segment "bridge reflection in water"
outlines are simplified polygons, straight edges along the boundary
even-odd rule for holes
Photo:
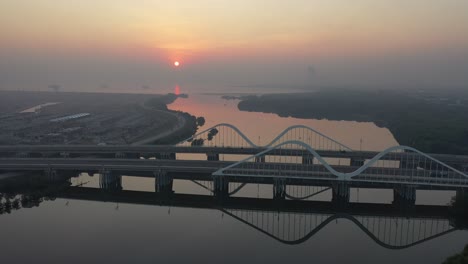
[[[179,194],[166,194],[136,191],[105,191],[95,188],[71,187],[56,196],[60,198],[108,202],[178,207],[198,208],[220,210],[225,214],[282,243],[294,245],[302,243],[311,238],[330,223],[340,220],[350,221],[380,246],[390,249],[404,249],[447,234],[456,230],[463,229],[458,223],[463,222],[450,215],[450,206],[438,206],[416,205],[409,208],[391,204],[379,204],[349,203],[344,207],[332,202],[287,200],[279,201],[271,199],[259,198],[231,197],[220,200],[213,196],[205,195]]]
[[[26,184],[22,183],[11,188],[6,185],[0,185],[1,201],[9,200],[8,205],[10,211],[39,205],[44,200],[58,198],[105,202],[206,209],[219,210],[224,214],[249,226],[255,230],[279,242],[292,245],[303,243],[318,233],[329,224],[336,221],[348,221],[352,223],[380,246],[390,249],[402,249],[414,246],[464,228],[465,219],[456,216],[452,206],[417,205],[353,203],[349,202],[345,204],[325,201],[316,201],[305,199],[306,195],[299,196],[297,191],[293,188],[288,191],[292,198],[278,199],[237,197],[231,196],[221,198],[211,194],[205,195],[185,194],[170,192],[148,192],[123,190],[113,181],[109,182],[100,180],[100,188],[93,188],[71,185],[70,176],[56,175],[52,178],[45,178],[41,175],[35,178],[35,182],[31,185],[31,177],[27,177]],[[232,185],[229,192],[238,192],[247,184]],[[311,192],[319,192],[329,190],[324,187],[317,187]],[[198,186],[209,189],[205,182],[196,182]],[[121,181],[121,177],[114,175],[112,177]]]
[[[345,219],[350,221],[356,225],[367,235],[378,244],[383,247],[391,249],[402,249],[413,246],[457,230],[455,227],[452,227],[448,219],[438,218],[419,218],[371,216],[355,216],[351,213],[319,214],[302,212],[298,213],[267,212],[236,210],[222,210],[227,214],[265,234],[274,239],[286,244],[299,244],[305,242],[316,234],[323,228],[329,224],[340,219]]]

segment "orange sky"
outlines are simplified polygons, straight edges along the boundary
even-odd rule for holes
[[[270,61],[297,60],[304,64],[346,58],[368,58],[403,56],[416,53],[438,56],[445,53],[468,54],[468,1],[462,0],[354,0],[289,0],[239,0],[235,1],[205,0],[196,1],[188,0],[169,1],[159,0],[98,0],[73,0],[67,1],[45,0],[17,0],[0,2],[0,54],[11,56],[26,54],[44,56],[60,56],[56,54],[109,57],[125,60],[142,59],[163,65],[172,65],[176,59],[184,65],[202,65],[208,62],[225,63]]]
[[[385,50],[396,51],[423,47],[432,48],[460,48],[468,44],[468,2],[463,0],[434,0],[392,1],[370,0],[344,1],[331,0],[303,1],[274,1],[270,0],[256,1],[140,1],[124,0],[118,1],[102,0],[98,1],[86,0],[59,1],[51,0],[32,1],[28,0],[4,1],[1,5],[0,27],[4,43],[11,48],[22,47],[29,49],[55,49],[58,45],[61,49],[118,50],[123,51],[136,47],[160,52],[170,59],[188,57],[198,54],[205,56],[234,52],[242,54],[259,53],[302,53],[308,56],[323,56],[346,53],[369,53]]]

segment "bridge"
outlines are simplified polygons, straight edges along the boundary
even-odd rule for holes
[[[171,192],[173,179],[210,181],[214,195],[221,197],[229,196],[230,183],[242,184],[251,183],[272,184],[274,198],[279,199],[287,198],[286,189],[288,185],[313,186],[320,186],[332,189],[334,200],[346,202],[349,198],[350,188],[393,188],[396,202],[415,203],[417,189],[444,190],[455,190],[462,193],[468,188],[468,156],[426,154],[408,146],[395,146],[379,152],[365,151],[355,151],[335,140],[311,128],[303,126],[294,126],[286,129],[270,142],[263,146],[256,145],[235,126],[227,124],[220,124],[201,132],[175,145],[167,146],[0,146],[0,171],[39,171],[49,175],[68,172],[74,173],[81,172],[100,173],[103,185],[118,186],[119,178],[122,174],[149,177],[155,177],[158,191]],[[207,159],[199,160],[179,159],[179,154],[205,154]],[[249,157],[232,161],[223,160],[225,156],[238,156],[247,155]]]
[[[282,156],[292,156],[303,157],[308,155],[307,150],[302,149],[290,148],[286,152],[284,147],[280,149],[271,149],[275,146],[288,141],[298,141],[306,144],[315,150],[323,158],[347,159],[357,163],[361,163],[376,156],[380,152],[374,151],[360,151],[354,150],[339,142],[311,128],[300,125],[288,127],[269,143],[263,146],[254,144],[250,139],[234,126],[229,124],[218,124],[174,145],[52,145],[0,145],[0,157],[6,158],[11,157],[23,158],[32,157],[77,157],[90,156],[124,158],[156,157],[164,159],[176,159],[177,154],[205,154],[209,160],[219,160],[219,155],[253,155],[266,150],[270,151],[269,155]],[[434,158],[462,170],[468,167],[468,156],[464,156],[444,154],[428,154]],[[393,160],[413,159],[412,153],[398,152],[391,155],[382,157],[380,159]]]

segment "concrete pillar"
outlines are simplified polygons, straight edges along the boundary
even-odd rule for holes
[[[159,193],[170,194],[174,193],[173,192],[173,179],[166,171],[160,170],[154,172],[155,180],[155,191]]]
[[[54,154],[49,152],[41,152],[41,157],[46,158],[50,158],[54,156]]]
[[[266,157],[264,156],[257,156],[259,157],[255,157],[255,162],[258,163],[265,163],[266,161]]]
[[[159,153],[159,158],[163,160],[176,160],[176,154],[174,153]]]
[[[286,186],[285,179],[283,178],[274,178],[273,181],[273,199],[278,200],[284,200],[285,198],[286,190]]]
[[[465,173],[468,173],[468,164],[465,164],[461,165],[461,171]]]
[[[363,158],[351,158],[350,161],[350,166],[355,167],[362,167],[364,165],[365,161],[365,159]]]
[[[100,174],[100,180],[99,178],[100,188],[101,188],[105,190],[109,190],[116,191],[122,190],[122,179],[120,174],[115,173],[111,171],[101,171]]]
[[[393,204],[400,205],[414,205],[416,200],[416,190],[414,187],[410,186],[403,185],[398,187],[394,188],[393,193],[394,191],[394,197]]]
[[[306,156],[302,156],[302,164],[306,165],[310,165],[314,164],[314,156],[312,155],[304,155]]]
[[[126,153],[121,152],[117,152],[116,154],[115,152],[115,158],[119,159],[123,159],[126,158]]]
[[[223,176],[214,176],[213,179],[213,192],[216,197],[224,198],[229,196],[229,181],[227,177]]]
[[[463,201],[468,200],[468,190],[466,189],[458,189],[456,192],[456,201]]]
[[[208,153],[206,154],[207,156],[207,160],[210,161],[217,161],[221,160],[219,158],[219,154],[217,153]]]
[[[455,198],[452,202],[450,208],[450,213],[454,219],[450,221],[454,227],[458,229],[466,229],[467,223],[466,219],[468,219],[468,189],[461,188],[463,189],[457,189]]]
[[[18,152],[20,153],[16,153],[16,157],[19,158],[28,158],[30,155],[30,153],[26,152]]]
[[[44,175],[46,179],[46,181],[51,182],[55,182],[58,178],[57,172],[56,170],[51,168],[47,168],[44,172]]]
[[[350,189],[349,185],[345,182],[340,182],[333,186],[332,185],[333,194],[332,198],[332,202],[338,204],[345,204],[349,202],[350,198]]]

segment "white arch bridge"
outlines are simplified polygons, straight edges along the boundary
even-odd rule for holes
[[[139,174],[156,178],[157,190],[166,190],[171,187],[174,179],[212,182],[211,190],[216,195],[227,196],[235,190],[229,190],[229,183],[245,184],[250,183],[260,183],[273,184],[274,198],[289,198],[286,186],[291,185],[310,185],[332,188],[336,198],[348,199],[350,187],[387,188],[394,189],[397,200],[415,201],[415,189],[468,190],[468,157],[442,154],[425,154],[411,147],[397,146],[389,148],[381,152],[363,151],[356,151],[312,128],[300,125],[289,127],[265,145],[255,144],[235,126],[228,124],[220,124],[203,131],[175,145],[165,146],[136,146],[132,145],[118,146],[75,146],[71,145],[57,146],[0,146],[0,171],[37,170],[47,171],[68,170],[101,173],[103,186],[119,186],[116,174],[133,175]],[[194,160],[180,159],[179,154],[207,154],[207,160]],[[224,161],[221,155],[249,155],[246,159],[234,161]],[[154,157],[157,159],[142,159]]]
[[[465,166],[453,166],[411,147],[403,146],[391,147],[368,158],[338,158],[322,157],[321,152],[329,150],[346,153],[355,151],[343,144],[309,127],[299,125],[287,128],[270,142],[263,146],[263,150],[249,157],[225,167],[219,169],[212,174],[214,178],[212,191],[224,193],[230,195],[238,191],[238,189],[229,191],[229,183],[230,178],[240,182],[242,178],[268,178],[272,180],[274,185],[274,196],[279,197],[288,197],[286,187],[288,180],[326,182],[333,184],[336,195],[349,199],[349,185],[389,185],[399,188],[394,188],[396,196],[403,200],[415,201],[416,188],[434,189],[432,188],[462,189],[468,187],[468,177]],[[182,141],[178,146],[200,146],[211,147],[216,146],[236,148],[261,148],[255,144],[235,126],[228,124],[220,124],[203,131],[186,140]],[[293,152],[300,152],[302,155],[294,155]],[[220,159],[215,156],[212,160]],[[239,188],[243,187],[242,183]]]

